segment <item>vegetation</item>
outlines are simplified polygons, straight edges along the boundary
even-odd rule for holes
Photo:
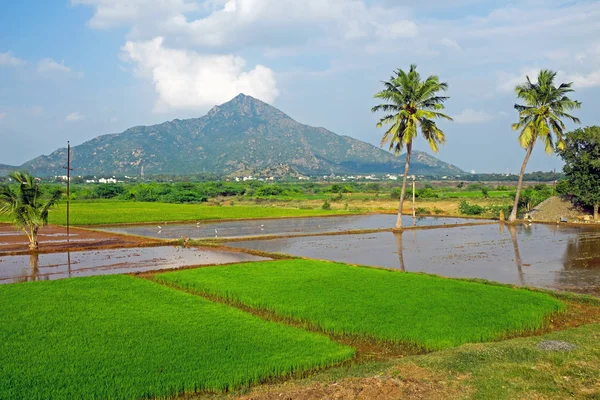
[[[222,391],[242,387],[262,380],[329,365],[352,357],[354,350],[335,343],[326,337],[260,319],[244,312],[144,280],[127,276],[103,276],[0,286],[0,399],[31,399],[40,398],[73,399],[77,398],[96,399],[104,398],[125,399],[171,396],[202,391]]]
[[[445,135],[437,126],[434,120],[440,118],[453,120],[448,116],[438,111],[444,108],[443,103],[449,98],[438,95],[441,91],[447,91],[447,84],[439,81],[438,77],[433,75],[422,81],[415,65],[411,65],[408,73],[400,69],[396,70],[388,82],[383,82],[385,89],[375,94],[375,98],[380,99],[386,102],[372,108],[373,112],[382,111],[389,114],[378,121],[377,128],[388,124],[390,128],[383,134],[381,145],[389,143],[389,149],[397,155],[406,147],[406,157],[401,194],[400,195],[396,228],[402,228],[402,213],[410,164],[413,140],[417,137],[419,127],[423,136],[427,141],[432,151],[437,152],[439,144],[445,143]]]
[[[342,210],[303,209],[293,208],[249,206],[223,206],[192,204],[145,203],[118,201],[101,202],[71,202],[71,208],[70,221],[72,225],[94,225],[125,224],[173,221],[196,221],[230,219],[263,218],[300,217],[330,215],[346,213]],[[66,208],[62,205],[49,214],[49,222],[53,224],[64,224],[66,217]]]
[[[594,220],[599,220],[600,192],[600,127],[594,126],[576,130],[566,134],[564,149],[559,149],[558,152],[565,163],[564,170],[566,176],[565,185],[561,190],[575,197],[577,201],[588,207],[592,207],[594,211]]]
[[[269,310],[280,316],[307,323],[334,334],[363,336],[381,340],[407,342],[429,349],[441,349],[466,343],[498,339],[510,334],[535,330],[543,327],[550,314],[564,309],[563,304],[547,295],[523,290],[430,276],[310,260],[285,260],[171,272],[157,275],[157,280],[199,293],[219,297],[234,303],[240,303],[253,308]]]
[[[40,228],[48,224],[48,218],[49,210],[58,202],[62,195],[61,190],[56,190],[49,195],[45,197],[41,191],[39,185],[33,176],[27,173],[21,172],[10,172],[9,177],[17,182],[17,188],[13,191],[8,185],[0,185],[0,214],[7,214],[12,222],[27,235],[30,243],[29,246],[30,250],[38,250],[38,232]]]
[[[537,82],[533,83],[527,75],[527,83],[516,86],[515,90],[517,97],[525,102],[525,105],[515,104],[515,108],[519,113],[519,121],[512,126],[513,130],[520,131],[519,136],[520,145],[526,149],[526,155],[521,169],[512,211],[509,217],[509,222],[514,222],[517,217],[520,193],[522,188],[523,177],[527,164],[537,140],[544,142],[546,153],[552,153],[556,148],[560,150],[565,146],[563,135],[565,127],[563,119],[567,119],[579,124],[580,120],[567,112],[581,107],[581,103],[570,99],[567,94],[574,91],[571,87],[573,83],[562,83],[558,87],[554,86],[555,72],[548,70],[541,70],[537,78]]]
[[[469,344],[424,355],[410,356],[399,359],[381,361],[330,368],[301,380],[251,391],[248,396],[255,399],[273,398],[281,393],[283,398],[291,392],[298,398],[310,397],[310,393],[318,393],[323,398],[339,398],[342,393],[368,394],[373,398],[480,399],[551,399],[560,400],[568,398],[596,399],[600,393],[597,380],[600,375],[600,350],[597,345],[600,335],[600,325],[587,325],[577,328],[559,331],[543,335],[482,344]],[[548,351],[538,347],[542,342],[559,341],[577,346],[569,351]]]

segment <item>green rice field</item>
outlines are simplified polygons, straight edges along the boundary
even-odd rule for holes
[[[296,217],[304,217],[341,214],[349,212],[317,209],[308,209],[255,206],[231,206],[227,205],[219,206],[200,204],[178,204],[133,202],[113,200],[109,201],[89,202],[72,202],[70,212],[70,224],[75,225],[95,225],[126,224],[173,221],[196,221],[230,219]],[[66,224],[66,205],[62,203],[49,212],[49,223],[61,225]],[[0,222],[11,222],[10,218],[5,215],[0,215]]]
[[[156,280],[194,292],[214,296],[232,303],[242,304],[255,309],[271,311],[281,317],[312,325],[326,332],[342,335],[364,336],[385,341],[407,342],[432,350],[457,346],[464,343],[497,340],[509,335],[534,331],[543,327],[551,314],[566,309],[562,302],[548,295],[525,290],[431,276],[311,260],[282,260],[196,269],[158,274]]]
[[[221,391],[242,387],[271,378],[331,365],[352,357],[355,350],[331,341],[328,337],[260,319],[250,314],[145,280],[128,276],[105,276],[7,285],[0,286],[0,399],[125,399],[163,397],[202,391]]]

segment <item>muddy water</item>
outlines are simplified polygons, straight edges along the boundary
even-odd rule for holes
[[[462,277],[481,278],[504,283],[600,295],[600,230],[541,225],[521,226],[511,228],[495,225],[476,226],[429,230],[405,231],[402,235],[385,232],[372,234],[297,238],[243,242],[232,244],[234,246],[358,264],[381,266],[409,271],[433,273],[450,277]]]
[[[320,217],[256,220],[208,223],[165,224],[138,226],[129,226],[114,228],[106,228],[101,230],[108,232],[131,234],[155,238],[174,239],[183,237],[196,239],[205,238],[226,238],[280,235],[280,236],[319,233],[392,228],[396,221],[396,215],[375,214],[371,215],[331,217]],[[414,223],[418,226],[425,226],[455,224],[474,222],[481,222],[481,220],[450,218],[437,218],[433,217],[417,218],[414,222],[411,216],[405,216],[402,223],[406,226],[410,226]]]
[[[151,247],[75,252],[54,253],[35,255],[24,255],[0,257],[0,284],[38,280],[57,279],[71,277],[139,272],[162,269],[172,269],[185,266],[232,263],[236,262],[265,260],[265,258],[257,257],[243,253],[231,252],[221,252],[192,248],[170,247]]]

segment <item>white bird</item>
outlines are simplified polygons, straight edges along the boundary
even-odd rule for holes
[[[218,237],[218,232],[216,228],[215,231],[215,237]]]
[[[162,227],[160,226],[156,226],[159,228],[157,229],[162,229]]]
[[[261,230],[264,230],[264,224],[261,224],[260,228],[261,226]]]

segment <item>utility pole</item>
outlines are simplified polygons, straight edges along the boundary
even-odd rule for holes
[[[416,194],[415,195],[416,190],[416,186],[415,175],[413,175],[412,178],[413,178],[412,183],[412,215],[414,219],[416,216],[415,200]]]
[[[554,169],[554,173],[553,190],[552,194],[553,196],[557,193],[555,192],[556,190],[556,186],[557,182],[556,175],[556,169]]]
[[[70,141],[68,141],[67,156],[67,166],[62,168],[64,168],[67,170],[67,190],[66,194],[67,198],[66,220],[67,236],[67,242],[70,242],[70,173],[72,169],[71,167],[70,154],[71,150],[70,145]]]

